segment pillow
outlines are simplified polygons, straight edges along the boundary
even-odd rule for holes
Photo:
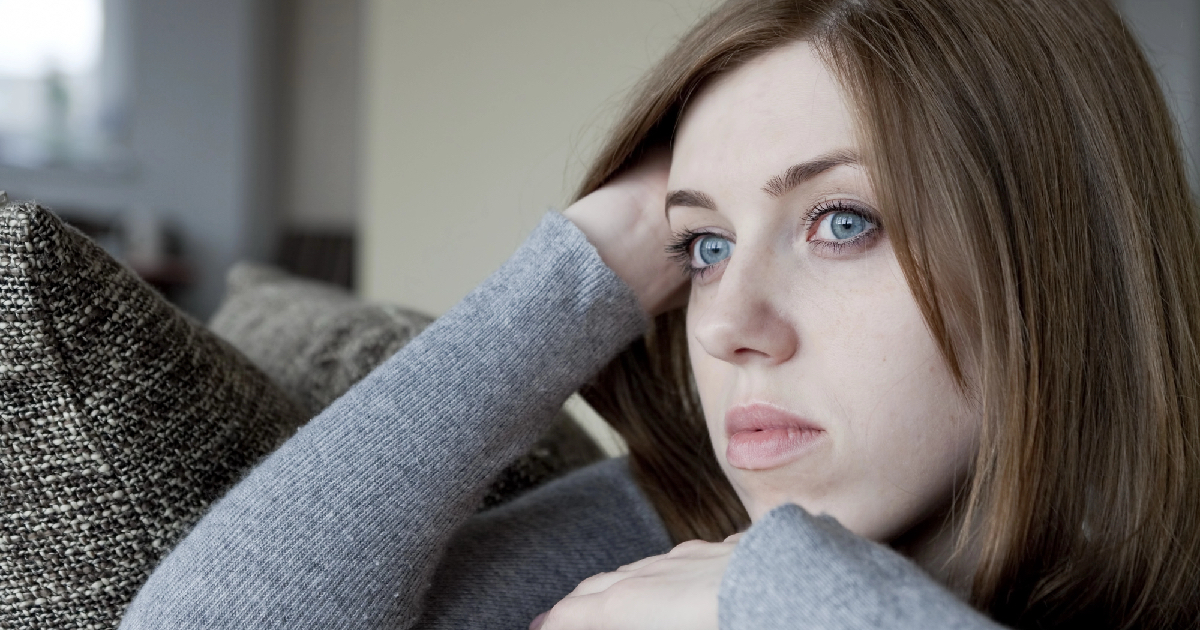
[[[34,203],[12,203],[0,207],[0,469],[4,491],[0,513],[0,626],[8,630],[112,629],[149,572],[200,516],[243,472],[290,435],[308,416],[302,408],[234,348],[181,313],[94,243]]]
[[[269,375],[313,416],[423,330],[433,318],[398,306],[363,302],[345,290],[325,283],[301,279],[271,267],[244,263],[235,266],[228,275],[228,295],[210,322],[210,328],[237,347]],[[585,431],[563,412],[529,452],[508,466],[493,483],[483,500],[482,509],[499,505],[544,482],[602,458],[604,454]]]
[[[433,320],[428,315],[395,306],[362,302],[345,290],[330,284],[296,277],[274,267],[249,263],[238,263],[228,273],[226,296],[209,322],[210,330],[230,342],[266,373],[313,417],[424,329]]]

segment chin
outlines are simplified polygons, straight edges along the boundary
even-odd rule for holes
[[[847,529],[855,534],[876,542],[887,544],[910,528],[902,514],[893,515],[881,514],[871,510],[865,510],[842,497],[840,502],[836,496],[813,497],[800,492],[784,490],[765,484],[758,484],[753,471],[738,471],[740,478],[732,482],[752,522],[757,522],[774,509],[785,504],[797,504],[813,516],[830,515]]]

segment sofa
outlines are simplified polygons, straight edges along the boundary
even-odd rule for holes
[[[207,326],[178,310],[104,250],[36,203],[0,201],[0,469],[5,490],[0,508],[0,629],[110,629],[117,627],[122,612],[156,564],[220,496],[251,467],[426,326],[432,318],[398,306],[366,302],[341,289],[252,264],[240,264],[229,273],[227,296]],[[540,441],[496,478],[479,505],[481,510],[496,506],[548,480],[602,458],[601,451],[565,413]]]

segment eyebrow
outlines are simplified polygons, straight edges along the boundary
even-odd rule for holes
[[[808,161],[791,166],[783,174],[773,177],[763,186],[763,190],[774,197],[779,197],[807,181],[836,167],[843,165],[856,165],[860,162],[857,154],[848,150],[840,150],[828,153]]]
[[[783,173],[770,178],[761,189],[773,197],[780,197],[800,185],[836,167],[844,165],[858,165],[861,159],[855,152],[848,150],[838,150],[792,166]],[[669,212],[670,208],[674,206],[701,208],[716,211],[716,203],[709,195],[697,190],[684,189],[669,192],[666,197],[665,210]]]
[[[701,208],[716,211],[716,204],[711,197],[704,193],[696,190],[686,190],[678,190],[669,192],[666,198],[665,208],[668,212],[672,206],[677,206]]]

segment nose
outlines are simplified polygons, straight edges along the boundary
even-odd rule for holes
[[[715,358],[738,365],[753,363],[771,365],[785,362],[793,357],[799,349],[800,334],[785,307],[791,287],[784,270],[776,269],[767,256],[758,256],[739,245],[739,249],[728,261],[715,287],[689,305],[689,316],[693,322],[693,335],[706,352]]]

